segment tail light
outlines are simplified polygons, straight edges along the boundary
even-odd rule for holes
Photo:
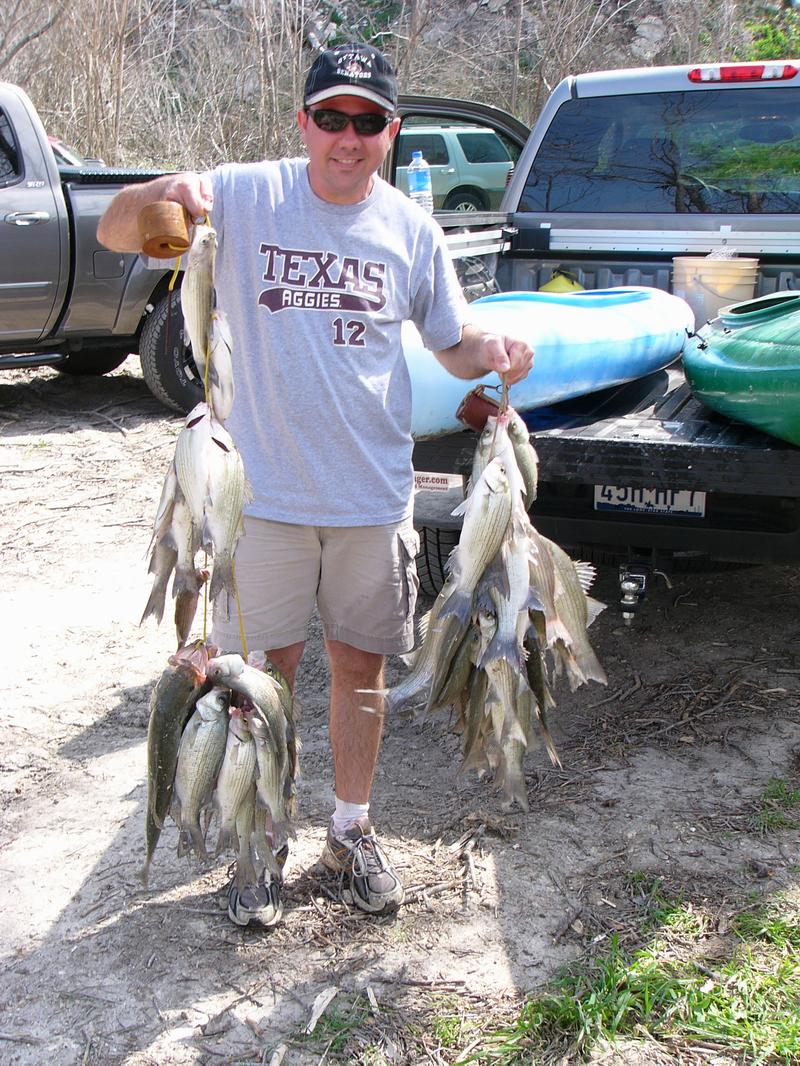
[[[745,63],[695,67],[688,72],[688,79],[693,82],[742,82],[787,80],[795,77],[800,69],[797,65],[789,63]]]

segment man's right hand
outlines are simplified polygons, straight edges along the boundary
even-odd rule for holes
[[[184,206],[193,220],[200,220],[213,209],[213,197],[209,175],[190,172],[183,173],[164,175],[149,182],[125,187],[115,196],[98,224],[97,238],[105,247],[118,252],[137,252],[141,250],[141,238],[138,222],[139,214],[144,207],[157,201],[174,201]]]
[[[183,205],[186,209],[193,221],[201,221],[206,214],[211,212],[213,205],[213,193],[208,175],[191,172],[184,172],[169,176],[169,180],[163,192],[159,199],[174,201]]]

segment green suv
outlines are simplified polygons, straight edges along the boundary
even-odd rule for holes
[[[408,193],[407,170],[413,150],[420,150],[430,167],[435,210],[470,212],[498,209],[513,166],[513,161],[504,143],[493,130],[478,126],[460,125],[444,126],[404,124],[398,135],[396,185],[403,192]]]

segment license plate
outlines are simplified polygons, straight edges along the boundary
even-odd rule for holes
[[[432,491],[444,493],[456,488],[463,491],[463,477],[459,475],[443,473],[414,472],[414,486],[417,491]]]
[[[646,514],[667,514],[675,516],[696,517],[705,517],[706,495],[704,491],[636,488],[605,485],[595,485],[594,490],[594,506],[596,510],[632,512]]]

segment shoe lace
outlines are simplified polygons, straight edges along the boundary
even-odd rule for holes
[[[362,836],[351,848],[353,876],[367,877],[385,872],[387,865],[374,838],[367,836]]]

